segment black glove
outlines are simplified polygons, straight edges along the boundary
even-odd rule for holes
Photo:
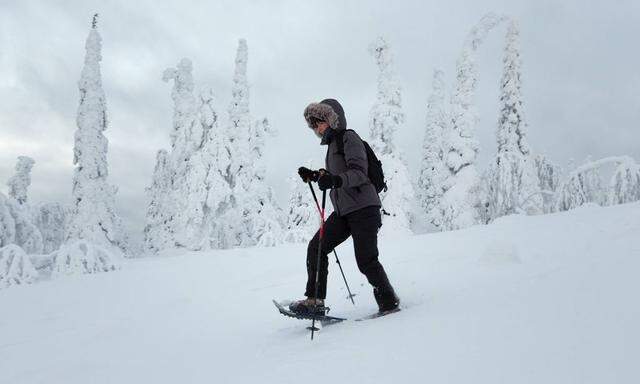
[[[305,167],[301,167],[298,169],[298,173],[301,178],[303,182],[314,181],[312,182],[317,182],[320,176],[320,172],[311,170]]]
[[[320,190],[324,191],[328,189],[339,188],[342,184],[342,180],[339,176],[333,175],[327,172],[327,173],[322,174],[318,180],[318,185]]]

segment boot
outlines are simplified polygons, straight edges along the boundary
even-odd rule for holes
[[[294,302],[289,305],[289,308],[292,312],[305,315],[314,315],[314,311],[316,315],[324,316],[327,310],[327,309],[324,305],[324,299],[316,299],[309,297],[305,299],[299,300]]]
[[[394,292],[393,288],[390,287],[385,290],[374,288],[374,296],[379,308],[379,313],[386,312],[396,310],[399,306],[400,301]]]

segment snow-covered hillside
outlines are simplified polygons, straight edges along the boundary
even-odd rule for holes
[[[403,312],[367,322],[347,322],[324,328],[312,342],[304,322],[280,316],[270,300],[302,297],[305,278],[305,245],[242,249],[201,253],[166,254],[162,257],[128,261],[122,271],[65,278],[0,291],[0,383],[482,383],[637,383],[640,379],[637,363],[640,355],[640,309],[636,293],[640,292],[640,202],[604,208],[592,206],[545,216],[507,216],[490,225],[458,231],[381,240],[381,258],[403,302]],[[336,264],[330,266],[328,301],[333,314],[354,318],[375,311],[375,303],[363,276],[357,272],[350,242],[337,249],[356,299],[357,308],[348,302]]]

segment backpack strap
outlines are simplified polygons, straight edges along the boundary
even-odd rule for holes
[[[344,135],[346,131],[350,131],[355,132],[355,131],[351,129],[346,129],[348,130],[341,130],[334,135],[334,140],[336,140],[337,148],[337,153],[343,156],[344,157],[345,156],[344,149]],[[365,170],[359,167],[353,166],[349,167],[350,168],[359,170],[366,174]],[[360,139],[365,146],[365,154],[367,149],[366,146],[366,142]]]
[[[344,157],[344,135],[346,131],[354,131],[350,129],[346,129],[348,130],[340,130],[335,134],[334,139],[336,142],[338,150],[337,153],[343,155]]]
[[[350,131],[355,132],[355,131],[351,129],[348,129],[344,130],[339,130],[335,135],[333,139],[334,140],[336,140],[337,148],[337,153],[343,156],[343,158],[345,154],[344,151],[344,135],[346,131]],[[357,169],[366,174],[365,170],[359,167],[351,166],[350,168],[348,165],[348,168],[353,169]],[[358,193],[362,192],[360,187],[356,187]],[[365,150],[366,152],[366,148],[365,146]]]

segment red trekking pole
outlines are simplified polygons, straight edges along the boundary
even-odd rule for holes
[[[351,293],[350,288],[347,281],[336,251],[334,247],[333,251],[335,258],[341,272],[342,277],[348,292],[348,297],[352,302],[355,307],[355,302],[353,298],[355,295]],[[312,185],[309,183],[310,188],[315,202],[319,213],[321,215],[323,223],[324,223],[323,213],[324,209],[321,209],[319,203]]]
[[[315,280],[314,311],[311,330],[312,330],[311,337],[313,341],[314,331],[316,330],[315,325],[317,310],[317,304],[320,264],[321,260],[322,242],[324,235],[325,214],[326,196],[326,191],[323,191],[322,202],[322,207],[319,203],[314,188],[309,180],[308,184],[315,202],[321,219],[321,223],[319,231],[319,241],[317,257],[316,272]],[[336,258],[336,261],[339,266],[342,276],[349,294],[349,297],[353,304],[355,305],[352,294],[349,287],[335,249],[333,251]]]
[[[324,218],[326,198],[326,191],[323,191],[322,202],[322,207],[319,206],[313,187],[310,182],[308,182],[317,205],[320,214],[321,222],[319,232],[319,240],[317,256],[315,283],[314,306],[314,311],[311,330],[311,339],[313,340],[314,333],[316,329],[315,324],[317,313],[317,306],[319,286],[319,276],[321,257],[322,246],[322,242],[324,235]]]

